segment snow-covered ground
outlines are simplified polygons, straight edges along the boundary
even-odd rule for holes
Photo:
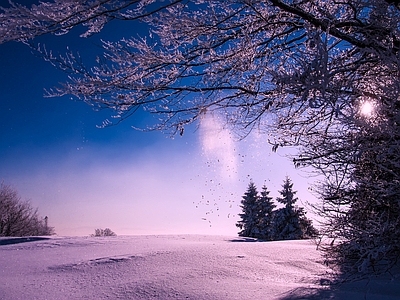
[[[332,288],[328,286],[331,271],[321,263],[322,259],[312,241],[257,242],[253,240],[235,237],[190,235],[179,236],[123,236],[102,238],[86,237],[52,237],[48,239],[0,239],[0,299],[227,299],[231,300],[260,299],[400,299],[400,277],[386,277],[374,280],[343,284]]]

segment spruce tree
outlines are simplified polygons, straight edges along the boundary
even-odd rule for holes
[[[279,192],[282,197],[278,197],[276,200],[281,203],[285,205],[285,207],[289,210],[293,210],[294,206],[298,199],[295,195],[298,191],[293,191],[293,184],[291,180],[287,175],[282,186],[283,189]]]
[[[265,184],[262,188],[261,195],[258,200],[259,205],[258,216],[258,225],[257,223],[259,233],[257,237],[261,239],[268,240],[272,240],[273,238],[272,232],[273,220],[273,211],[276,206],[273,201],[273,198],[269,196],[268,189]]]
[[[273,239],[278,240],[301,239],[313,237],[318,233],[312,225],[310,220],[306,218],[304,208],[300,208],[294,205],[298,199],[295,195],[298,192],[293,190],[293,184],[290,178],[287,176],[282,187],[283,189],[279,192],[281,196],[276,199],[276,200],[284,205],[284,207],[276,211],[274,215]]]
[[[236,226],[240,229],[239,236],[248,237],[259,237],[258,226],[258,220],[259,212],[258,214],[259,206],[258,199],[259,197],[257,189],[254,182],[250,181],[247,190],[242,198],[241,206],[243,213],[240,213],[241,220],[237,222]]]

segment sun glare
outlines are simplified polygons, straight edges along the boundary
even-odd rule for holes
[[[360,113],[364,116],[368,117],[371,116],[374,110],[374,108],[373,103],[369,101],[365,101],[361,106],[360,109]]]

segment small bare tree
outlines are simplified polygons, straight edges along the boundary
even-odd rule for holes
[[[116,236],[118,235],[109,228],[104,228],[106,229],[97,228],[99,229],[95,229],[95,233],[90,235],[93,237],[99,237],[112,236]]]
[[[48,226],[46,220],[41,218],[38,214],[38,210],[32,207],[29,201],[22,201],[16,190],[1,182],[0,189],[0,236],[29,236],[50,235],[54,234],[54,228]]]

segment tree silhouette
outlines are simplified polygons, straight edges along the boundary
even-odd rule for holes
[[[1,182],[0,189],[0,236],[31,236],[50,235],[54,234],[54,228],[48,226],[46,216],[45,220],[39,217],[37,209],[34,209],[28,201],[22,201],[16,190]]]
[[[290,178],[287,176],[284,181],[282,188],[279,192],[281,196],[277,198],[278,203],[283,203],[284,207],[277,210],[274,215],[273,237],[277,240],[298,239],[302,239],[314,237],[317,233],[316,229],[312,226],[311,221],[306,218],[304,208],[300,208],[294,205],[298,199],[295,195],[298,192],[293,190],[293,184]]]
[[[273,201],[273,198],[269,196],[269,191],[266,185],[263,185],[262,189],[261,194],[258,200],[259,209],[257,218],[258,220],[258,233],[257,238],[268,240],[273,240],[273,235],[272,231],[273,225],[274,209],[276,206]]]
[[[239,236],[250,237],[258,237],[260,233],[259,234],[259,229],[258,225],[259,221],[259,206],[258,199],[259,197],[257,189],[254,182],[250,181],[247,190],[242,198],[241,207],[243,212],[238,215],[242,219],[237,222],[236,226],[240,229]]]

